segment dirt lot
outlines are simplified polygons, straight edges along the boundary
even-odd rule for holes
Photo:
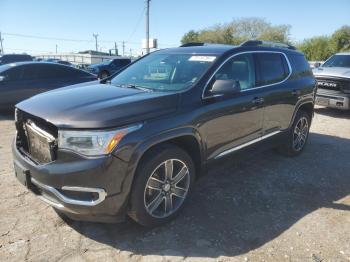
[[[253,161],[226,160],[198,181],[193,195],[183,213],[172,223],[156,229],[144,229],[129,221],[118,225],[75,222],[66,223],[58,217],[52,209],[35,197],[16,181],[13,173],[10,144],[14,134],[13,120],[8,116],[0,116],[0,261],[98,261],[182,261],[315,261],[350,261],[350,114],[326,109],[318,108],[313,122],[308,146],[302,156],[295,158],[285,158],[271,151],[252,156]]]

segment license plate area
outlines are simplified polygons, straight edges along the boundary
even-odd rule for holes
[[[54,150],[55,144],[55,138],[50,134],[36,126],[32,121],[28,121],[25,125],[25,129],[28,142],[28,152],[30,157],[36,162],[41,163],[39,164],[52,162],[55,158],[55,154]]]
[[[316,99],[316,104],[324,106],[328,106],[329,104],[329,100],[328,98],[318,97]]]

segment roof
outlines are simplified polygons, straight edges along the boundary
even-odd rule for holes
[[[0,72],[2,72],[12,67],[15,67],[23,65],[34,64],[44,64],[55,65],[67,67],[71,67],[63,64],[50,62],[34,61],[25,61],[23,62],[15,62],[2,65],[0,65]],[[72,66],[71,68],[73,68]]]
[[[348,52],[343,52],[337,53],[334,55],[350,55],[350,51]]]
[[[168,53],[191,54],[197,54],[214,55],[219,56],[230,50],[245,51],[277,51],[285,53],[295,53],[302,54],[293,48],[285,48],[280,45],[270,46],[260,45],[256,46],[252,45],[243,45],[237,46],[231,45],[217,44],[213,44],[199,43],[197,44],[189,44],[189,46],[181,46],[176,48],[172,48],[164,49],[157,51],[160,53]]]
[[[207,45],[194,46],[182,47],[163,49],[157,52],[162,53],[177,53],[196,54],[205,54],[220,55],[228,51],[237,47],[237,46],[230,45],[214,44],[205,44]]]

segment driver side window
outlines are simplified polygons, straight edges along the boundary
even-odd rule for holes
[[[241,90],[246,90],[255,87],[255,70],[253,54],[241,54],[232,58],[223,65],[214,76],[214,80],[231,80],[239,82]]]

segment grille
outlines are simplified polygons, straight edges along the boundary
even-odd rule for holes
[[[350,80],[341,79],[331,78],[317,78],[317,84],[318,88],[323,89],[339,91],[350,90]]]
[[[16,108],[16,127],[17,131],[16,144],[17,148],[34,162],[38,164],[42,164],[50,162],[56,159],[57,153],[57,143],[58,131],[56,127],[52,124],[42,119],[27,113]]]

